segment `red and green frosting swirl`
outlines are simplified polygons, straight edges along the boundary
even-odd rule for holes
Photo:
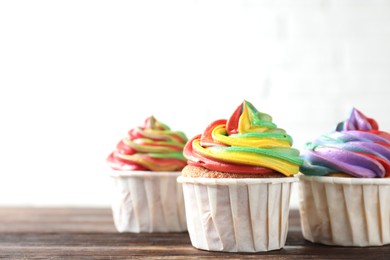
[[[188,165],[199,166],[211,170],[230,173],[243,174],[267,174],[277,172],[290,176],[298,172],[299,167],[302,163],[297,149],[292,148],[292,138],[283,129],[277,128],[276,124],[272,122],[272,117],[267,114],[259,112],[250,102],[244,101],[234,112],[228,120],[223,119],[214,121],[205,129],[203,133],[192,138],[186,145],[184,149],[184,155],[187,159]]]
[[[145,120],[144,126],[134,128],[128,131],[128,135],[121,140],[117,145],[116,149],[108,156],[107,161],[112,168],[116,170],[133,171],[143,170],[150,171],[180,171],[186,164],[186,160],[183,155],[183,147],[187,141],[187,137],[183,132],[177,131],[171,131],[167,125],[157,120],[152,116]]]

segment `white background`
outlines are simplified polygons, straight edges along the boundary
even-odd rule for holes
[[[390,131],[390,0],[278,0],[217,1],[209,0],[147,1],[54,1],[0,1],[0,205],[65,206],[110,206],[110,184],[105,159],[130,128],[141,125],[146,117],[152,115],[175,130],[182,130],[190,137],[199,133],[213,120],[229,117],[236,107],[245,99],[251,102],[261,111],[272,115],[275,123],[293,136],[296,148],[301,149],[305,142],[324,132],[334,129],[337,123],[345,119],[353,106],[377,120],[383,130]],[[299,204],[296,191],[291,201],[294,208]]]

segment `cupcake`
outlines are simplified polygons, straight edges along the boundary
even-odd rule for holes
[[[373,119],[367,117],[357,109],[352,109],[349,118],[337,125],[336,130],[322,135],[317,139],[307,144],[302,155],[304,162],[300,169],[299,180],[301,224],[304,238],[312,242],[320,243],[328,245],[349,246],[380,246],[390,243],[390,177],[390,137],[390,133],[379,131],[377,122]]]
[[[213,122],[205,129],[203,133],[192,138],[186,145],[184,149],[184,155],[187,159],[187,164],[178,180],[183,186],[186,213],[188,230],[192,244],[195,248],[212,251],[243,252],[256,252],[280,249],[284,246],[287,234],[290,194],[292,183],[298,179],[292,175],[297,173],[302,162],[299,156],[299,151],[292,147],[292,138],[282,129],[278,128],[269,115],[258,111],[250,102],[244,100],[237,108],[228,120],[217,120]]]
[[[187,230],[185,217],[182,187],[176,180],[182,169],[186,164],[186,160],[183,155],[183,147],[188,139],[183,132],[171,131],[169,127],[151,116],[145,120],[144,126],[131,129],[128,133],[117,145],[116,149],[108,156],[107,161],[112,170],[110,171],[115,183],[112,209],[115,226],[119,232],[178,232]]]

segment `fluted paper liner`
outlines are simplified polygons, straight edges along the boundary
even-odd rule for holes
[[[300,175],[299,188],[301,223],[304,238],[310,241],[329,245],[350,246],[380,246],[390,243],[390,178],[374,179],[331,177],[306,176]]]
[[[132,232],[136,233],[143,232],[179,232],[187,230],[185,215],[183,193],[181,184],[177,183],[177,178],[181,172],[162,172],[140,171],[127,172],[117,171],[112,171],[112,176],[115,184],[112,208],[114,223],[118,232]]]
[[[180,176],[177,181],[183,184],[183,188],[188,230],[192,245],[197,248],[212,251],[245,252],[254,252],[274,250],[282,248],[285,244],[288,228],[288,219],[291,185],[297,179],[293,177],[261,179],[228,179],[194,178]]]

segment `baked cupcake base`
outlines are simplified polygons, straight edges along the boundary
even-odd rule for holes
[[[358,178],[306,176],[299,174],[299,190],[301,223],[304,238],[312,242],[320,243],[328,245],[349,246],[378,246],[390,244],[390,179],[366,179]]]
[[[132,232],[136,233],[143,232],[179,232],[186,231],[187,229],[184,207],[184,202],[181,184],[178,184],[176,180],[181,172],[163,172],[141,171],[117,171],[113,170],[110,175],[114,180],[115,185],[112,206],[113,218],[116,229],[120,232]]]
[[[241,252],[255,252],[275,250],[283,247],[287,236],[290,195],[292,184],[297,180],[295,177],[275,178],[197,178],[180,176],[177,181],[183,185],[188,230],[192,245],[199,249],[214,251]]]

